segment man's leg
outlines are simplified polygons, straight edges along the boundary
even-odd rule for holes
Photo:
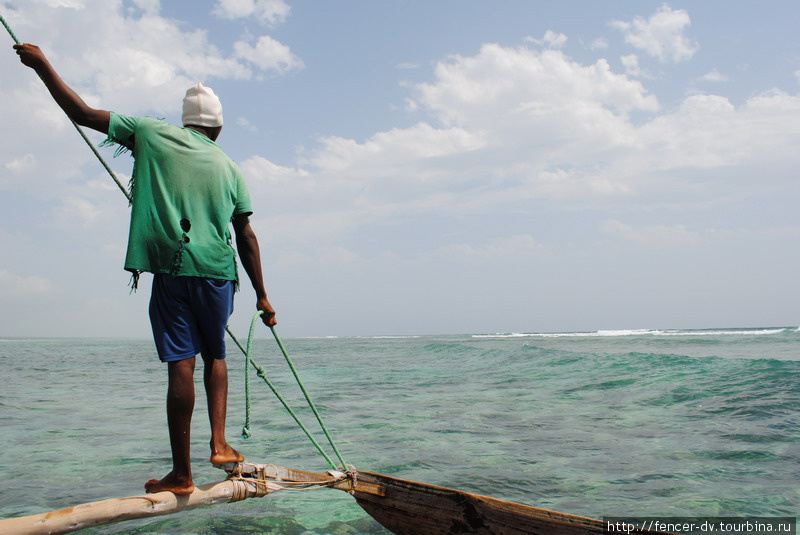
[[[167,415],[173,462],[173,470],[161,480],[153,479],[145,483],[145,490],[150,493],[168,491],[178,494],[191,494],[194,489],[191,469],[190,446],[190,436],[191,420],[194,407],[195,397],[193,376],[196,358],[191,358],[168,363]]]
[[[227,410],[228,380],[227,364],[225,359],[212,358],[203,356],[204,362],[204,383],[207,395],[208,405],[208,411],[211,428],[211,454],[210,461],[214,466],[228,462],[244,462],[244,456],[230,446],[227,442],[225,435],[226,416]]]

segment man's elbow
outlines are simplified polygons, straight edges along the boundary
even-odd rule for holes
[[[67,114],[78,125],[96,130],[103,133],[108,133],[110,115],[108,111],[92,109],[93,108],[79,108]]]

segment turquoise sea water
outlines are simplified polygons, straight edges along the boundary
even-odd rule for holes
[[[800,334],[796,327],[686,331],[627,331],[586,333],[303,339],[284,341],[347,462],[359,468],[576,514],[592,516],[797,516],[800,500]],[[95,500],[141,494],[143,481],[164,475],[171,466],[164,411],[166,373],[148,340],[98,339],[0,340],[0,365],[4,371],[0,395],[0,518],[32,514]],[[264,498],[98,528],[92,533],[154,533],[387,534],[342,491],[326,490],[277,493]],[[253,461],[324,472],[326,464],[262,382],[254,379],[253,437],[245,441],[238,436],[244,419],[243,358],[230,343],[231,388],[228,431],[231,443]],[[196,484],[219,481],[224,474],[207,464],[209,434],[199,368],[198,397],[193,428],[193,457]],[[273,339],[256,340],[255,356],[294,407],[302,407],[302,398]],[[299,413],[311,430],[318,429],[307,410]]]

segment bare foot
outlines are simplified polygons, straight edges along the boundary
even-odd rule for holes
[[[191,478],[182,478],[174,476],[171,472],[161,480],[151,479],[145,483],[144,488],[147,493],[155,493],[164,491],[168,491],[178,495],[186,495],[190,494],[194,491],[195,487]]]
[[[230,462],[243,462],[245,459],[243,455],[226,443],[223,448],[217,449],[212,446],[211,451],[210,462],[215,466]]]

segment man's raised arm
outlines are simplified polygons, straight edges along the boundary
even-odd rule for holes
[[[110,115],[108,111],[91,108],[65,83],[51,65],[39,47],[27,44],[13,45],[22,63],[36,71],[55,100],[71,120],[78,124],[107,134]]]

